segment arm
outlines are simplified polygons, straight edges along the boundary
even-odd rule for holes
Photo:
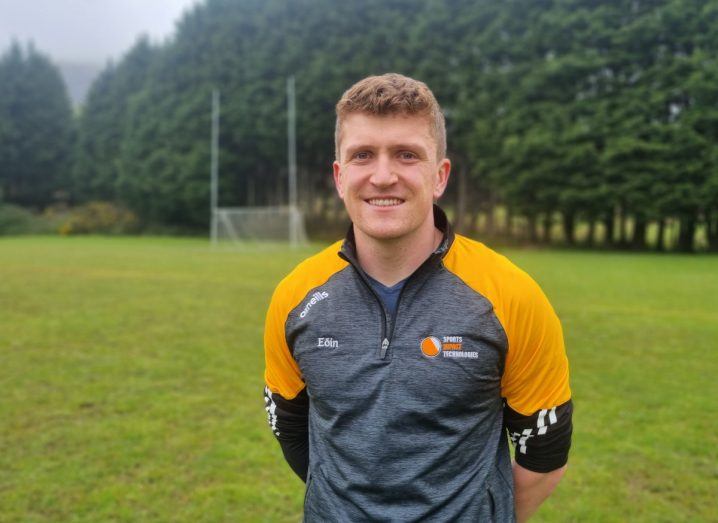
[[[298,365],[287,342],[285,332],[285,324],[289,307],[286,302],[287,293],[282,289],[280,284],[274,294],[266,317],[264,341],[265,357],[265,382],[264,397],[266,410],[270,427],[279,442],[285,458],[292,469],[302,480],[306,481],[308,466],[308,425],[309,397]]]
[[[527,520],[551,494],[565,473],[571,441],[573,403],[569,401],[551,409],[543,409],[530,416],[523,415],[506,405],[504,412],[504,417],[510,436],[516,447],[515,460],[513,468],[515,506],[517,521],[521,523]]]
[[[514,282],[517,286],[513,291],[509,300],[499,303],[497,310],[501,317],[507,335],[509,348],[502,380],[502,395],[505,399],[504,422],[515,448],[515,464],[513,468],[516,518],[520,522],[526,521],[550,495],[564,474],[571,443],[573,406],[569,384],[569,370],[560,321],[548,300],[536,283],[527,276],[518,276]]]
[[[522,523],[528,520],[529,518],[550,495],[560,481],[566,470],[566,465],[553,471],[546,473],[538,473],[527,469],[514,462],[513,469],[514,489],[516,518],[518,523]]]
[[[267,413],[269,425],[278,441],[287,462],[295,473],[306,483],[308,467],[308,417],[309,401],[305,388],[295,398],[288,400],[277,393],[273,393],[265,386],[265,409]]]

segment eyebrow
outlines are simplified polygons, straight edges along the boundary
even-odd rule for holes
[[[419,143],[406,142],[402,143],[393,144],[389,146],[389,150],[399,151],[408,150],[416,152],[421,152],[426,155],[428,154],[425,148]],[[373,150],[378,149],[376,145],[357,143],[359,144],[353,144],[347,147],[346,154],[349,156],[358,151],[365,150]]]

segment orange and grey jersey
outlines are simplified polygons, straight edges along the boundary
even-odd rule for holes
[[[482,244],[452,233],[443,212],[435,207],[435,225],[445,233],[441,245],[404,283],[395,316],[389,315],[355,258],[352,234],[302,263],[278,285],[271,301],[265,329],[265,398],[269,421],[292,468],[306,480],[305,521],[512,521],[514,517],[512,477],[507,433],[516,446],[516,462],[533,471],[546,472],[565,465],[570,444],[572,409],[568,367],[560,322],[539,286],[525,272]]]

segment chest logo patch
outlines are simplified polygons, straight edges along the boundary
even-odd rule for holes
[[[441,354],[446,358],[459,358],[478,359],[478,351],[463,351],[463,340],[462,336],[443,336],[441,339],[435,336],[430,336],[421,340],[420,344],[420,348],[423,355],[428,358],[435,358]]]
[[[425,338],[421,341],[420,346],[423,355],[430,358],[434,358],[440,354],[442,350],[442,344],[438,337],[430,336]]]

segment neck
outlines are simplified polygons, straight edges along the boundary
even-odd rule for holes
[[[392,286],[408,277],[438,248],[443,236],[441,232],[435,228],[432,219],[428,223],[428,227],[422,227],[409,237],[392,240],[378,240],[365,235],[355,227],[354,231],[357,257],[362,268],[369,276],[387,286]]]

